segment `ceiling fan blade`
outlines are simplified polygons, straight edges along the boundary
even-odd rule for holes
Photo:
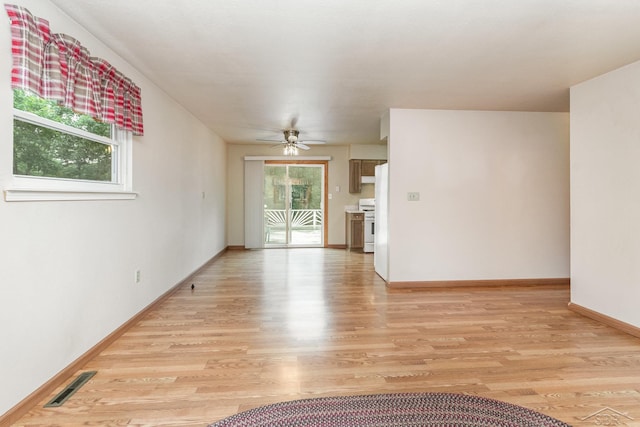
[[[283,142],[281,138],[273,139],[274,138],[269,139],[265,138],[257,138],[256,141],[274,142]]]
[[[297,144],[296,142],[296,147],[304,150],[308,150],[311,148],[306,145],[302,143],[298,142]]]
[[[290,129],[295,129],[298,121],[298,115],[293,115],[290,122],[291,126]]]
[[[312,140],[306,139],[298,142],[302,142],[310,145],[319,145],[326,144],[326,140]]]

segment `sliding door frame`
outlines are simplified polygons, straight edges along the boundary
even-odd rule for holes
[[[295,160],[265,160],[264,165],[324,165],[323,184],[324,188],[323,191],[324,195],[323,196],[323,247],[327,249],[328,245],[328,182],[329,162],[325,160]]]

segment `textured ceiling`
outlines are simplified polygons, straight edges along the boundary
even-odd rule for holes
[[[380,116],[390,108],[468,109],[534,111],[569,111],[569,87],[578,83],[640,59],[640,0],[210,0],[52,0],[52,2],[122,56],[229,143],[254,143],[257,138],[280,136],[277,131],[288,127],[294,119],[303,139],[325,139],[329,144],[378,143]]]

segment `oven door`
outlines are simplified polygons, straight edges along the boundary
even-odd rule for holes
[[[364,225],[364,252],[374,252],[375,244],[375,213],[370,211],[371,212],[365,212]]]

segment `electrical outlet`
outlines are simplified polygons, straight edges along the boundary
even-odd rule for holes
[[[408,192],[407,195],[407,200],[410,201],[419,201],[420,199],[420,193],[418,192]]]
[[[135,283],[140,283],[141,279],[141,272],[139,269],[135,271]]]

